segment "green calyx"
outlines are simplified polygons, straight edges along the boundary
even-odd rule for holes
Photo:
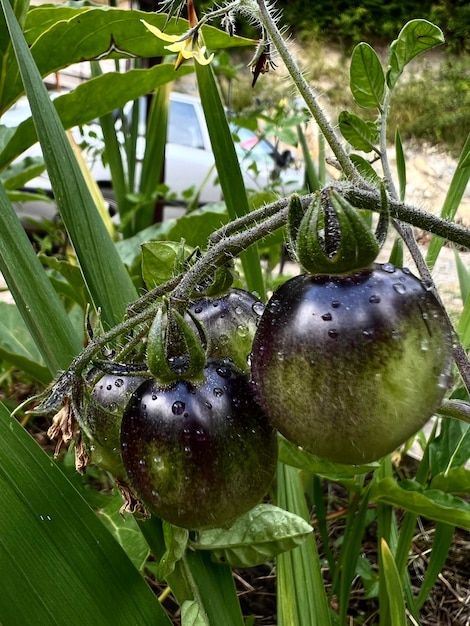
[[[170,306],[163,305],[157,312],[147,337],[147,361],[148,369],[159,382],[166,384],[181,379],[190,380],[195,383],[203,378],[203,372],[206,362],[206,352],[207,338],[201,325],[196,321],[196,332],[188,325],[181,314]]]
[[[337,275],[351,273],[368,267],[375,259],[379,251],[379,245],[372,231],[356,209],[334,189],[328,188],[317,194],[317,196],[304,213],[302,209],[299,196],[293,196],[290,203],[288,225],[291,246],[300,265],[311,274]]]

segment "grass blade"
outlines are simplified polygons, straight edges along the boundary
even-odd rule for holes
[[[381,585],[385,584],[388,596],[390,615],[390,622],[391,626],[407,626],[407,622],[405,606],[403,596],[404,595],[400,577],[395,562],[394,558],[386,541],[382,539],[380,548],[383,566],[380,571]]]
[[[441,217],[450,221],[454,219],[456,213],[468,183],[470,176],[470,164],[467,165],[470,152],[470,134],[466,141],[446,196],[441,212]],[[441,249],[445,242],[443,238],[433,235],[430,241],[426,258],[426,262],[430,269],[432,269],[439,255]]]
[[[327,626],[332,623],[320,567],[320,561],[313,532],[302,545],[289,552],[277,556],[278,626]],[[299,470],[279,462],[277,480],[277,505],[308,520],[309,516]]]
[[[196,63],[196,72],[201,100],[203,107],[221,186],[230,219],[235,219],[249,213],[249,206],[245,188],[229,125],[217,88],[212,69],[210,65],[203,66]],[[252,245],[240,255],[248,288],[252,291],[257,292],[261,299],[265,300],[265,287],[256,244]]]
[[[2,588],[0,596],[0,623],[4,626],[33,624],[37,626],[82,626],[86,624],[112,624],[116,626],[127,626],[131,624],[151,624],[155,626],[171,626],[155,596],[119,545],[70,483],[59,468],[20,425],[9,414],[0,403],[0,489],[3,504],[0,508],[0,553]]]
[[[49,370],[53,376],[59,371],[67,368],[73,358],[82,348],[82,340],[71,323],[59,298],[42,267],[10,202],[3,188],[0,184],[0,270],[3,275],[26,325]]]
[[[445,563],[454,534],[455,527],[446,524],[438,523],[436,526],[433,547],[428,565],[415,605],[415,610],[419,611],[427,599],[431,590],[435,583]]]

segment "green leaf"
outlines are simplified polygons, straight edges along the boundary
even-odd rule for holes
[[[142,272],[144,283],[149,290],[173,278],[183,268],[178,268],[178,265],[181,252],[181,243],[170,241],[150,241],[142,245]],[[193,248],[184,245],[184,258],[187,258],[192,253]]]
[[[404,599],[403,589],[399,573],[392,553],[386,541],[382,538],[380,547],[381,551],[383,568],[382,573],[386,588],[389,603],[390,619],[391,626],[407,626],[407,620]]]
[[[98,624],[112,624],[124,626],[131,624],[152,624],[162,626],[170,626],[170,622],[155,596],[119,545],[51,459],[16,421],[10,417],[4,406],[0,404],[0,489],[3,505],[0,509],[0,561],[2,565],[2,592],[0,596],[0,622],[6,626],[17,624],[34,624],[38,626]]]
[[[134,517],[129,514],[122,514],[120,510],[122,506],[123,502],[122,498],[120,494],[116,494],[106,506],[98,511],[99,518],[121,546],[137,570],[141,571],[143,568],[149,555],[149,547],[142,534]]]
[[[220,97],[211,65],[202,66],[196,62],[196,72],[201,100],[207,125],[221,187],[229,216],[231,220],[241,217],[249,212],[249,205],[242,175],[231,132]],[[254,244],[240,254],[242,264],[248,289],[257,293],[262,300],[266,299],[265,288],[257,246]]]
[[[187,20],[171,18],[166,27],[167,15],[97,6],[80,8],[44,5],[30,8],[25,29],[25,36],[31,48],[31,52],[43,77],[75,63],[103,58],[124,59],[135,56],[144,58],[159,57],[171,54],[165,47],[168,43],[150,34],[141,20],[143,19],[169,34],[182,34],[189,29]],[[226,33],[212,26],[203,26],[202,31],[209,49],[229,48],[256,44],[253,40],[235,36],[231,37]],[[16,64],[8,68],[8,74],[4,76],[4,83],[0,92],[0,114],[24,91]]]
[[[441,218],[451,221],[454,219],[466,188],[470,177],[470,162],[468,161],[470,154],[470,133],[461,152],[460,157],[445,198],[440,214]],[[426,258],[426,263],[432,271],[441,249],[446,241],[440,237],[433,235],[429,243]]]
[[[447,558],[454,534],[455,529],[454,526],[445,524],[437,524],[435,530],[433,546],[424,578],[414,608],[419,611],[427,599],[435,583],[443,568]]]
[[[366,465],[354,466],[356,465],[345,465],[331,462],[309,453],[282,437],[279,437],[279,459],[284,463],[294,467],[308,471],[312,473],[328,477],[333,480],[348,478],[371,472],[378,468],[379,464],[374,462]]]
[[[441,429],[439,435],[428,444],[430,469],[433,475],[441,473],[447,473],[450,468],[463,466],[470,457],[470,425],[458,419],[444,419],[441,423]]]
[[[370,162],[360,155],[355,154],[351,154],[350,157],[355,166],[358,170],[361,175],[372,184],[378,188],[380,188],[382,181],[372,166]]]
[[[174,79],[174,69],[172,65],[162,64],[146,70],[140,69],[130,70],[124,73],[110,72],[88,80],[78,86],[72,91],[54,99],[53,103],[61,120],[63,127],[67,129],[90,122],[120,108],[129,101],[151,91],[161,85],[165,84]],[[37,142],[37,132],[31,117],[22,122],[14,131],[5,143],[0,154],[0,169],[32,145]],[[181,68],[181,76],[187,75],[193,71],[192,67],[186,66]]]
[[[433,489],[438,489],[447,493],[458,494],[464,495],[470,493],[470,471],[464,467],[452,468],[442,473],[435,475],[432,479],[430,486]]]
[[[390,89],[394,87],[404,68],[409,62],[419,54],[445,42],[444,35],[439,27],[424,19],[415,19],[408,22],[400,32],[397,39],[393,41],[390,47],[388,62],[387,79],[387,83]]]
[[[211,550],[214,558],[221,563],[227,563],[233,567],[252,567],[271,560],[280,553],[288,551],[300,545],[312,532],[312,526],[299,516],[269,504],[260,504],[238,519],[229,529],[216,529],[201,531],[191,545],[197,549]]]
[[[289,552],[281,554],[277,557],[277,626],[331,626],[331,620],[328,602],[323,582],[319,557],[314,535],[310,534],[302,545]],[[276,497],[277,505],[309,521],[309,515],[299,470],[280,463],[278,467]]]
[[[177,242],[183,238],[188,245],[205,249],[207,246],[209,236],[216,230],[226,224],[229,220],[225,204],[222,203],[218,204],[209,204],[180,217],[174,224],[168,232],[167,238]]]
[[[398,127],[395,134],[395,143],[396,157],[397,169],[399,185],[399,200],[404,201],[406,193],[406,161],[404,153],[403,146]]]
[[[12,190],[19,189],[25,185],[30,180],[35,177],[40,175],[45,169],[45,164],[42,157],[27,157],[13,164],[4,171],[0,173],[0,180],[3,184],[6,190]]]
[[[206,616],[199,605],[196,601],[185,601],[182,606],[181,609],[182,626],[210,626],[209,622],[206,617]]]
[[[385,85],[385,76],[379,59],[375,51],[369,44],[362,42],[354,48],[351,59],[350,72],[350,86],[353,97],[356,103],[363,108],[372,109],[381,109],[384,95]]]
[[[383,502],[435,521],[457,526],[470,531],[470,504],[464,500],[436,489],[426,489],[420,484],[412,480],[405,480],[398,482],[391,478],[385,478],[374,483],[371,493],[371,500],[378,502]]]
[[[158,580],[165,580],[174,572],[176,564],[184,556],[188,544],[189,534],[188,530],[174,526],[166,522],[163,522],[163,532],[166,549],[159,562],[157,570],[157,574]]]
[[[8,199],[2,186],[0,184],[0,269],[26,326],[51,374],[54,376],[58,371],[67,369],[71,361],[82,349],[81,337],[77,334],[70,321],[61,302],[36,256],[23,228]]]
[[[45,384],[49,383],[51,379],[51,374],[45,366],[40,353],[31,337],[27,327],[20,314],[16,305],[0,302],[0,358],[10,363],[31,376],[36,380]]]
[[[367,153],[377,149],[375,146],[379,140],[378,128],[374,122],[365,121],[357,116],[346,111],[342,111],[339,116],[339,128],[344,138],[350,143],[353,148]]]
[[[15,17],[7,0],[1,0],[6,20],[12,35],[13,44],[37,127],[38,134],[57,204],[78,257],[95,309],[101,308],[101,318],[105,327],[110,327],[122,320],[128,304],[137,298],[137,293],[97,210],[56,112],[50,100]]]

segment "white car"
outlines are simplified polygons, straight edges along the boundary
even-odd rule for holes
[[[171,92],[165,158],[165,184],[180,205],[184,207],[184,192],[193,187],[199,190],[199,204],[222,200],[222,193],[219,184],[207,127],[200,99],[189,95]],[[232,130],[236,139],[235,145],[246,188],[250,190],[260,190],[275,183],[280,193],[286,194],[302,189],[304,184],[304,173],[302,169],[294,166],[294,159],[289,151],[279,153],[272,143],[249,130],[232,124]],[[76,142],[81,143],[84,137],[90,148],[84,152],[93,176],[107,200],[113,198],[111,175],[108,167],[104,166],[100,155],[104,147],[101,137],[101,129],[98,123],[93,123],[80,129],[72,129]],[[24,223],[31,219],[36,222],[54,217],[57,212],[53,202],[39,200],[18,203],[14,206]],[[24,96],[4,114],[0,121],[5,126],[14,127],[31,115],[28,100]],[[28,182],[25,191],[42,191],[51,198],[53,191],[46,171],[41,175]],[[137,145],[137,160],[140,165],[145,147],[145,107],[140,105],[139,139]],[[22,156],[41,156],[40,146],[36,143]],[[118,138],[122,136],[117,117]],[[130,104],[123,110],[129,114]],[[139,102],[146,103],[144,96]]]

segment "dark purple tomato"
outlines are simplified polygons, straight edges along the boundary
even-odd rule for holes
[[[236,366],[246,373],[249,369],[248,358],[252,347],[252,343],[257,324],[264,309],[264,304],[250,292],[240,289],[233,289],[224,296],[217,298],[200,298],[189,306],[189,310],[195,318],[203,324],[210,340],[208,357],[219,359],[230,357]]]
[[[452,334],[441,307],[427,286],[406,269],[399,269],[390,264],[376,265],[348,276],[298,276],[284,283],[268,302],[253,342],[252,373],[259,400],[273,424],[287,439],[316,455],[335,462],[358,464],[376,460],[391,452],[419,430],[437,409],[450,382],[452,358]]]
[[[88,446],[92,462],[97,465],[111,472],[117,477],[121,478],[125,476],[120,453],[120,429],[123,411],[128,402],[131,395],[146,378],[137,376],[119,376],[111,374],[105,374],[96,384],[90,396],[85,413],[84,422],[86,433],[90,441]]]
[[[223,361],[209,361],[204,371],[204,379],[199,385],[180,380],[164,388],[154,379],[144,382],[132,396],[124,412],[121,429],[121,452],[130,485],[150,510],[162,519],[184,528],[197,529],[226,526],[258,503],[266,492],[273,478],[277,460],[277,444],[276,433],[255,401],[248,377]]]

